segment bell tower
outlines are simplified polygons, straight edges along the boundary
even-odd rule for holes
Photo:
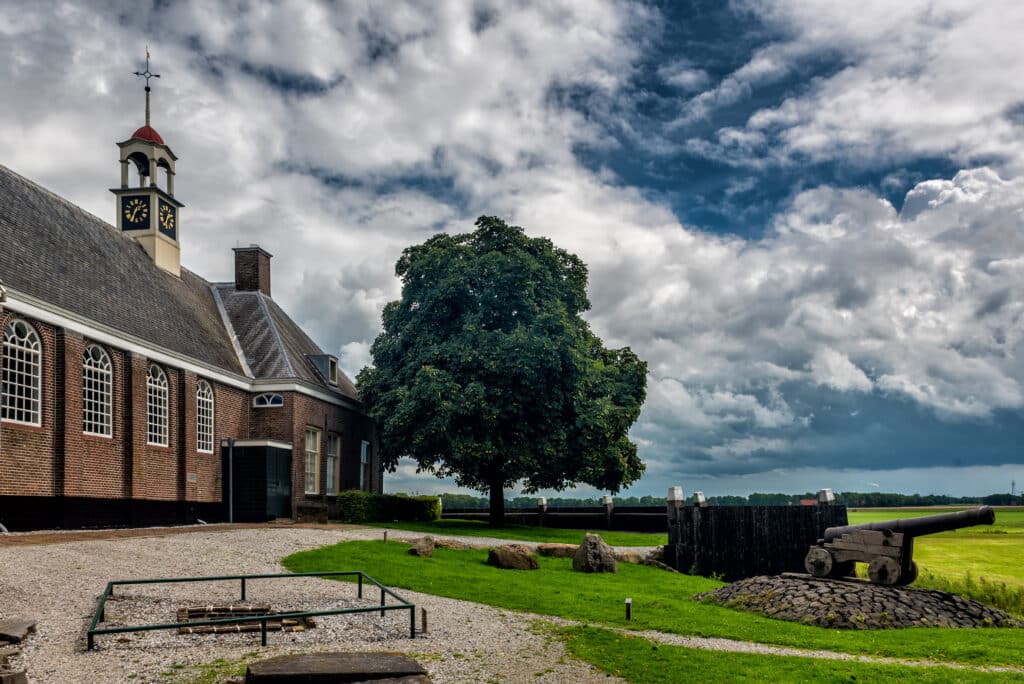
[[[120,151],[121,186],[110,190],[116,197],[117,228],[138,241],[157,266],[180,277],[179,211],[184,205],[174,197],[175,155],[151,125],[150,108],[150,79],[161,76],[150,71],[150,55],[147,47],[145,71],[133,73],[145,79],[145,125],[137,129],[128,140],[117,143]],[[163,188],[158,181],[162,170],[164,179]]]

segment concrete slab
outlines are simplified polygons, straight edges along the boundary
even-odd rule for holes
[[[0,620],[0,640],[6,641],[12,643],[19,643],[25,639],[30,633],[34,633],[36,629],[36,622],[34,621],[22,618],[10,618],[8,619]]]
[[[382,652],[336,652],[289,655],[272,658],[248,665],[245,680],[246,684],[355,684],[363,682],[377,684],[429,684],[426,670],[414,660],[401,654]]]

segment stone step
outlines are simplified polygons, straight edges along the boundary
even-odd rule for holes
[[[247,668],[245,684],[333,684],[337,683],[356,684],[362,683],[383,684],[430,684],[426,670],[414,660],[401,654],[378,652],[354,653],[338,652],[289,655],[276,657],[250,664]]]
[[[0,620],[0,640],[4,640],[13,643],[19,643],[25,639],[28,635],[36,631],[36,622],[34,621],[21,618],[11,618]]]

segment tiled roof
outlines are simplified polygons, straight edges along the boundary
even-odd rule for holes
[[[308,357],[320,355],[324,353],[280,307],[274,300],[258,291],[237,291],[233,283],[215,284],[246,360],[256,378],[297,379],[319,385],[327,385],[352,399],[359,399],[356,390],[350,379],[339,368],[337,388],[330,386],[326,379],[319,373]]]
[[[212,288],[217,288],[229,323],[253,376],[258,379],[297,379],[358,399],[353,383],[339,371],[338,387],[331,386],[308,359],[308,355],[322,355],[322,351],[273,300],[257,292],[236,292],[233,284],[212,284],[182,267],[180,279],[156,266],[137,242],[118,232],[116,228],[58,196],[0,165],[0,275],[8,288],[149,343],[239,375],[245,375]]]
[[[156,267],[140,245],[102,220],[0,165],[0,269],[7,287],[116,330],[239,375],[242,371],[207,281],[183,268],[180,279]]]

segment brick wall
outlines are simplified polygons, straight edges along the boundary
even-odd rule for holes
[[[124,394],[124,376],[125,354],[117,350],[99,345],[107,354],[111,362],[112,378],[112,428],[110,437],[83,434],[83,356],[85,349],[95,343],[75,333],[62,330],[64,359],[61,385],[55,388],[63,408],[63,495],[68,496],[111,498],[121,498],[127,495],[124,476],[124,438],[126,433],[123,418],[123,404],[119,400]]]
[[[11,320],[19,317],[31,324],[39,336],[43,355],[41,399],[41,427],[0,422],[0,494],[35,496],[51,496],[55,494],[55,472],[53,456],[56,444],[56,421],[54,385],[55,367],[49,360],[54,358],[56,347],[56,332],[54,328],[4,310],[0,317],[0,331],[4,331]]]
[[[147,376],[150,360],[141,355],[100,344],[110,359],[112,372],[112,433],[110,437],[83,434],[83,352],[94,342],[77,333],[22,317],[5,310],[0,315],[0,331],[15,317],[28,321],[39,335],[42,348],[42,395],[41,426],[0,423],[0,496],[60,496],[105,499],[145,499],[159,501],[219,502],[222,489],[220,440],[228,437],[278,440],[292,443],[292,514],[303,504],[333,502],[326,492],[327,433],[333,432],[341,436],[340,489],[359,487],[360,442],[365,439],[373,444],[370,489],[381,491],[381,475],[370,421],[359,413],[293,392],[283,392],[283,408],[252,408],[252,394],[207,379],[214,391],[214,453],[198,452],[196,388],[202,375],[159,363],[168,380],[168,445],[147,444]],[[305,432],[308,426],[320,430],[319,493],[305,495]]]

